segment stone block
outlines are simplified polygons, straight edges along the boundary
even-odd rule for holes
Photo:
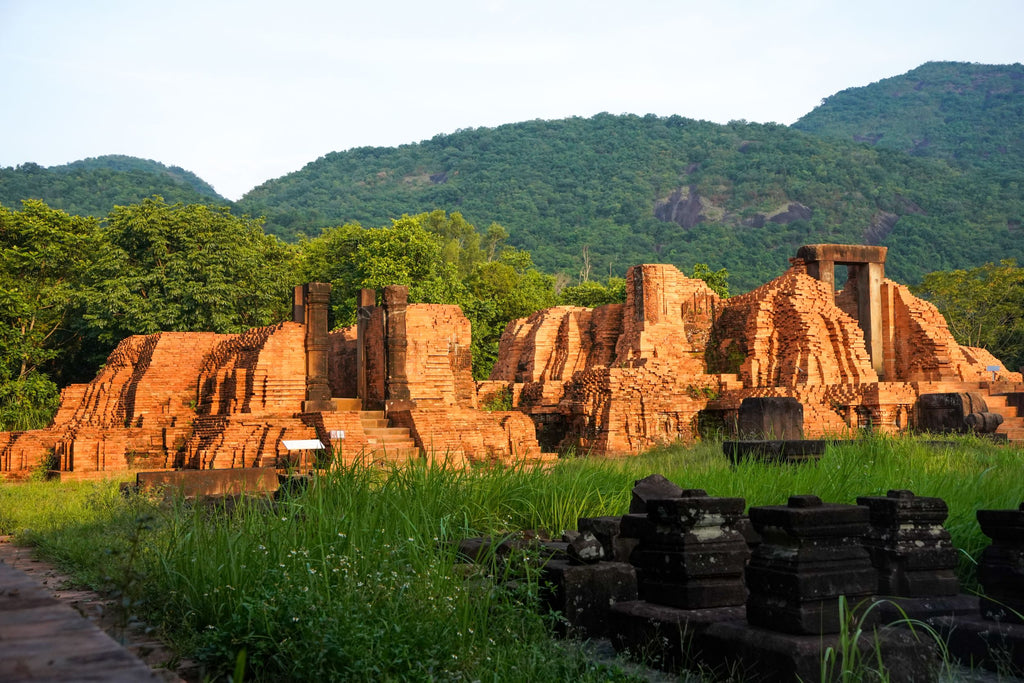
[[[593,564],[599,562],[607,557],[606,552],[601,541],[597,539],[593,533],[588,531],[580,533],[568,543],[567,550],[567,554],[570,562],[577,565],[586,564]]]
[[[936,433],[963,433],[969,430],[966,420],[967,416],[973,413],[987,413],[988,409],[982,395],[972,392],[961,392],[957,393],[939,393],[923,394],[918,397],[916,408],[917,422],[917,430]]]
[[[752,524],[763,540],[753,552],[745,573],[746,585],[750,592],[747,602],[747,618],[752,625],[798,634],[838,633],[842,626],[839,601],[843,595],[851,606],[874,593],[879,579],[867,552],[861,545],[861,537],[868,531],[869,511],[866,507],[823,503],[816,495],[791,496],[786,506],[767,506],[750,508],[749,515]]]
[[[978,563],[978,578],[984,591],[980,607],[983,618],[997,621],[1024,624],[1024,502],[1017,509],[1001,510],[978,510],[976,514],[982,532],[993,540],[983,552]]]
[[[853,661],[843,661],[839,635],[817,634],[798,635],[761,628],[752,628],[741,622],[724,622],[708,625],[701,637],[704,665],[723,680],[740,680],[752,683],[770,683],[812,681],[830,682],[851,680],[843,672],[845,667],[853,667]],[[936,643],[920,629],[915,634],[903,629],[885,629],[873,631],[869,629],[853,642],[849,650],[867,669],[876,669],[879,658],[885,669],[885,681],[923,683],[938,680],[941,661]],[[822,664],[825,653],[831,649],[835,660]]]
[[[631,554],[638,543],[638,538],[624,535],[621,530],[621,516],[607,516],[594,518],[579,518],[578,523],[579,532],[590,532],[600,541],[604,550],[604,559],[619,562],[628,562]]]
[[[997,672],[1002,676],[1024,678],[1024,624],[999,622],[975,615],[936,618],[930,622],[935,626],[947,644],[950,654],[966,666],[978,667]]]
[[[704,490],[683,490],[683,497],[647,500],[647,525],[637,525],[640,536],[639,543],[629,559],[637,568],[640,597],[646,601],[687,609],[697,609],[741,605],[747,595],[741,579],[749,552],[744,535],[733,526],[742,516],[745,504],[742,498],[710,498]],[[622,525],[628,528],[635,524],[632,520]]]
[[[888,596],[924,597],[929,596],[953,596],[959,593],[959,582],[955,573],[959,558],[958,551],[953,547],[950,534],[942,525],[949,513],[947,505],[939,498],[919,497],[907,490],[890,490],[886,496],[860,497],[856,501],[870,510],[870,530],[864,538],[864,545],[879,576],[878,594]]]
[[[610,639],[616,651],[651,664],[663,670],[675,672],[685,669],[699,670],[703,659],[701,635],[713,623],[744,620],[745,609],[741,606],[686,610],[640,600],[616,603],[610,610]]]
[[[636,574],[633,567],[627,563],[605,562],[588,565],[572,565],[567,561],[553,560],[544,566],[541,579],[543,599],[549,610],[560,613],[561,617],[557,628],[562,635],[575,638],[603,638],[609,634],[609,615],[611,606],[619,602],[637,600]]]
[[[634,514],[647,514],[647,501],[653,499],[665,499],[678,497],[682,495],[683,489],[660,474],[653,474],[635,481],[631,494],[629,513]]]
[[[742,400],[738,413],[738,429],[740,439],[751,440],[799,440],[803,438],[803,406],[795,398],[783,397],[749,397]]]

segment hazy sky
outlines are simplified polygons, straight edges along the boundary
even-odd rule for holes
[[[316,1],[0,0],[0,168],[31,161],[48,166],[105,154],[126,154],[192,170],[231,200],[267,180],[289,173],[332,151],[416,142],[459,129],[608,112],[681,116],[724,123],[736,119],[790,124],[834,92],[904,73],[927,61],[965,61],[992,64],[1017,63],[1024,59],[1024,3],[1019,0],[778,0],[636,0]]]

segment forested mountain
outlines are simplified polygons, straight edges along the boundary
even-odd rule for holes
[[[0,204],[17,209],[25,199],[40,199],[50,206],[72,214],[103,217],[116,205],[134,204],[154,195],[159,195],[172,202],[229,204],[211,186],[193,173],[175,166],[168,167],[159,162],[120,155],[109,155],[73,162],[65,165],[46,167],[33,163],[26,163],[13,168],[0,168]]]
[[[824,138],[780,125],[734,122],[724,126],[682,118],[602,114],[591,118],[525,122],[488,129],[467,130],[396,148],[362,148],[324,156],[299,171],[253,189],[238,204],[247,213],[267,216],[266,229],[290,240],[300,232],[315,235],[321,227],[355,220],[371,226],[401,215],[434,209],[457,210],[477,226],[496,221],[508,229],[511,244],[529,250],[540,269],[574,275],[589,267],[591,278],[622,274],[629,265],[642,262],[670,262],[687,269],[697,261],[728,269],[735,290],[746,290],[780,273],[800,244],[816,242],[878,243],[892,248],[887,272],[899,280],[915,282],[931,270],[970,266],[1007,257],[1024,258],[1020,227],[1024,212],[1020,172],[1013,168],[1000,175],[961,170],[943,160],[923,158],[858,142]]]
[[[1001,172],[1007,169],[1024,169],[1024,65],[987,65],[947,62],[931,62],[900,76],[882,80],[867,86],[847,89],[825,99],[822,104],[793,124],[793,128],[827,137],[862,142],[915,155],[945,159],[965,168],[986,168]]]
[[[472,129],[394,148],[360,148],[326,155],[300,170],[252,189],[236,206],[236,211],[266,217],[265,230],[289,240],[354,221],[372,228],[404,215],[436,210],[457,211],[482,230],[495,221],[508,230],[510,244],[529,251],[539,269],[583,279],[622,275],[629,266],[641,262],[670,262],[689,270],[695,262],[729,270],[733,292],[749,289],[780,273],[799,245],[811,242],[877,243],[891,247],[887,273],[899,280],[916,284],[929,271],[972,267],[1010,257],[1024,261],[1024,92],[1024,67],[931,62],[904,75],[835,94],[793,126],[739,122],[721,125],[678,117],[611,115],[509,124],[491,129]],[[73,214],[105,216],[115,204],[126,205],[158,193],[170,202],[230,204],[201,179],[182,169],[130,157],[107,156],[47,169],[31,163],[0,171],[0,204],[16,208],[24,198],[35,198]]]

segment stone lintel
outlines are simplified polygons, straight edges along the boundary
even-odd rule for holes
[[[888,247],[861,245],[827,244],[812,244],[801,246],[797,253],[797,258],[803,259],[807,263],[823,261],[844,264],[875,263],[884,264]]]

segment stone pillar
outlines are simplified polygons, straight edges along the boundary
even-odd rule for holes
[[[329,351],[328,328],[328,310],[331,287],[330,283],[310,283],[303,286],[303,304],[305,323],[306,389],[306,399],[303,403],[303,412],[329,411],[334,409],[328,382],[328,355]]]
[[[362,402],[367,402],[367,355],[366,350],[367,332],[372,314],[372,310],[376,305],[376,292],[372,289],[361,289],[358,296],[357,307],[357,329],[356,372],[357,396]]]
[[[793,634],[827,634],[840,632],[839,597],[846,596],[849,605],[855,605],[859,599],[873,594],[877,586],[877,574],[860,540],[869,529],[869,509],[863,506],[825,504],[815,495],[790,496],[787,506],[752,507],[748,513],[754,529],[762,536],[762,543],[754,551],[746,571],[746,584],[750,592],[747,602],[747,620],[752,625]]]
[[[896,381],[897,376],[896,341],[895,337],[896,327],[894,291],[891,283],[883,283],[880,289],[880,298],[882,345],[882,371],[879,375],[880,381]]]
[[[864,540],[864,544],[879,575],[879,594],[886,596],[923,597],[956,595],[959,591],[959,584],[955,571],[958,561],[958,551],[953,547],[950,534],[942,525],[948,515],[948,507],[942,499],[931,497],[918,497],[908,490],[889,490],[886,496],[858,497],[857,504],[869,507],[871,528]]]
[[[817,279],[827,285],[830,292],[834,293],[836,291],[834,274],[835,262],[830,260],[822,260],[820,261],[813,261],[806,264],[807,271],[808,275]]]
[[[802,404],[796,399],[791,397],[749,397],[742,400],[737,416],[738,438],[742,440],[801,440],[803,436],[804,413]]]
[[[411,401],[406,365],[408,343],[406,329],[406,311],[408,303],[408,286],[392,285],[384,288],[384,305],[386,320],[385,330],[386,366],[386,383],[385,394],[387,410],[407,410],[415,407],[415,403]]]
[[[735,525],[743,515],[745,501],[741,498],[714,498],[699,490],[684,490],[680,498],[656,499],[647,502],[647,524],[638,546],[631,554],[630,561],[637,569],[640,600],[685,609],[701,609],[742,605],[747,597],[743,579],[744,568],[749,552],[745,538]]]
[[[982,532],[992,540],[992,544],[983,551],[978,567],[978,578],[984,590],[984,594],[980,601],[982,615],[985,619],[1015,624],[1024,624],[1024,502],[1017,509],[999,510],[978,510],[976,514]],[[1024,633],[1018,633],[1018,665],[1024,665]]]
[[[882,330],[881,282],[884,277],[884,263],[866,263],[860,265],[858,269],[858,322],[864,333],[866,346],[871,358],[872,366],[881,379],[884,374],[884,360]]]
[[[305,295],[306,287],[303,285],[296,285],[293,290],[293,323],[306,324],[305,313]]]

